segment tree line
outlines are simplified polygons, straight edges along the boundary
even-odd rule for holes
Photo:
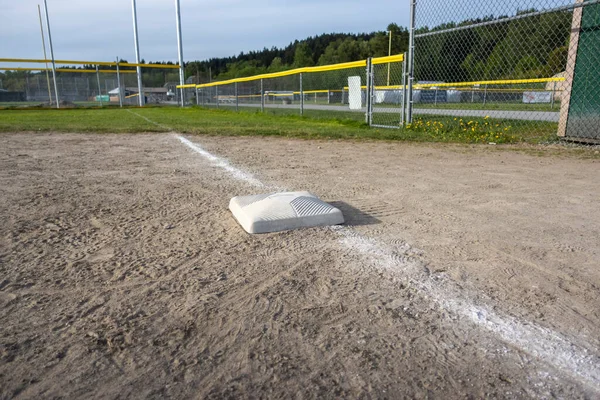
[[[417,34],[440,31],[488,22],[492,24],[435,34],[416,39],[415,68],[415,79],[422,81],[441,81],[450,82],[509,79],[545,78],[563,72],[566,66],[572,18],[572,12],[554,12],[522,18],[503,21],[507,16],[465,20],[460,23],[443,24],[432,28],[425,27],[417,30]],[[518,11],[517,15],[532,13],[535,9]]]

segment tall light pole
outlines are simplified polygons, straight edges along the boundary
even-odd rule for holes
[[[50,104],[52,102],[51,87],[49,76],[47,58],[45,43],[45,39],[44,35],[42,17],[40,5],[38,3],[38,11],[40,26],[41,35],[43,47],[43,54],[45,62],[47,85],[48,89],[49,101]]]
[[[48,35],[50,48],[52,64],[53,78],[55,92],[56,108],[60,108],[58,91],[56,77],[56,67],[53,49],[49,19],[47,4],[47,0],[44,0],[44,6],[45,14],[47,25]]]
[[[136,4],[136,0],[132,0],[133,21],[134,39],[136,58],[136,64],[140,64],[139,42],[138,37],[137,17]],[[137,73],[138,89],[139,105],[140,107],[144,105],[144,96],[142,86],[142,74],[141,67],[138,65],[136,68]]]
[[[180,0],[175,0],[176,14],[177,37],[178,43],[178,53],[179,63],[180,85],[185,85],[185,73],[183,61],[183,53],[182,36],[181,21],[180,4]],[[182,86],[180,96],[181,102],[181,106],[184,107],[185,105],[185,100],[184,96],[185,90]]]
[[[388,31],[389,37],[389,47],[388,56],[391,56],[392,40],[392,31],[390,30]],[[391,85],[390,84],[390,63],[388,63],[387,80],[387,86]]]

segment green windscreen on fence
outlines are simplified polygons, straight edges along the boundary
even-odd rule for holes
[[[600,4],[584,6],[582,17],[577,56],[570,103],[567,127],[567,136],[581,138],[600,139],[600,75],[597,70],[600,65]]]

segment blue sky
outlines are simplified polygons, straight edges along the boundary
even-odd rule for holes
[[[215,1],[181,0],[184,52],[185,61],[233,55],[243,51],[255,50],[273,46],[283,47],[294,40],[317,34],[335,32],[367,32],[384,29],[391,22],[408,25],[409,0],[250,0],[221,0]],[[55,55],[57,59],[108,61],[119,57],[134,61],[131,0],[48,0]],[[36,4],[43,4],[43,0],[0,0],[0,58],[43,58]],[[176,61],[177,56],[174,0],[137,0],[141,57],[148,61],[166,60]]]

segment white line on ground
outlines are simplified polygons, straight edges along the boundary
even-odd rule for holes
[[[498,336],[501,340],[514,346],[526,353],[538,358],[596,391],[600,391],[600,358],[581,344],[577,344],[558,333],[530,322],[522,322],[511,316],[503,316],[484,305],[476,305],[462,293],[460,289],[449,280],[442,277],[424,279],[422,272],[424,268],[418,262],[410,261],[403,257],[399,257],[393,249],[374,239],[361,235],[352,228],[339,226],[331,229],[342,237],[340,241],[347,249],[359,253],[364,262],[382,270],[402,272],[401,277],[421,293],[427,296],[442,308],[471,322]],[[227,171],[234,177],[258,187],[267,186],[248,173],[232,166],[226,159],[213,155],[185,138],[177,135],[177,139],[201,155]]]
[[[209,160],[218,167],[225,169],[228,172],[235,178],[243,181],[253,186],[262,188],[266,186],[251,174],[234,167],[225,159],[215,156],[201,148],[201,147],[185,138],[177,135],[177,139],[191,149]]]
[[[125,110],[145,120],[150,123],[155,125],[166,130],[171,131],[173,130],[171,128],[153,121],[135,112],[130,109],[127,109]]]
[[[416,289],[444,309],[481,327],[495,334],[505,342],[533,356],[566,373],[596,391],[600,391],[600,361],[597,355],[592,353],[583,345],[577,344],[558,333],[530,322],[524,323],[511,316],[503,315],[493,311],[487,305],[477,305],[467,298],[453,282],[442,275],[434,278],[423,273],[425,267],[416,261],[409,261],[387,246],[373,239],[365,237],[353,230],[341,227],[333,227],[342,237],[341,241],[348,248],[361,254],[363,261],[381,270],[394,270],[402,272],[402,278],[412,287]]]

